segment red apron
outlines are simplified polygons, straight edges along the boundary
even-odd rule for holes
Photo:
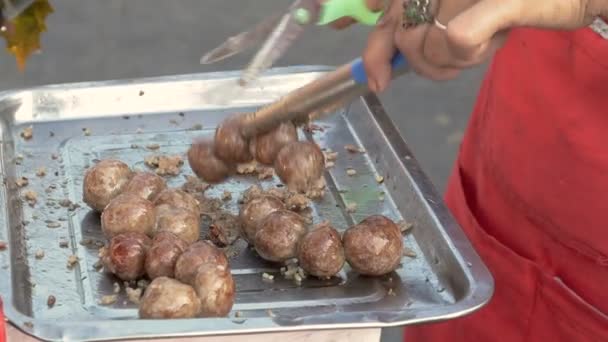
[[[488,305],[469,316],[440,323],[405,328],[405,342],[460,341],[557,341],[561,342],[608,341],[608,42],[588,28],[572,32],[553,32],[518,28],[512,32],[506,45],[497,53],[484,81],[448,187],[446,203],[495,277],[495,294]]]

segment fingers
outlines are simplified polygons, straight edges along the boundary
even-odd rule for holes
[[[376,92],[381,92],[390,84],[392,73],[391,60],[396,50],[393,37],[400,22],[400,0],[393,0],[390,4],[374,30],[368,37],[367,45],[362,57],[365,68],[368,78],[368,84],[371,91]]]

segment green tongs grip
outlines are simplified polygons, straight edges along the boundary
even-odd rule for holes
[[[360,23],[365,25],[374,26],[382,15],[382,11],[374,12],[367,7],[365,0],[327,0],[321,6],[321,11],[317,25],[326,25],[342,17],[351,17]]]
[[[382,11],[374,12],[367,7],[365,0],[328,0],[322,3],[317,25],[326,25],[338,19],[345,17],[350,17],[362,24],[372,26],[376,24],[382,14]],[[310,12],[304,8],[297,8],[293,14],[298,22],[302,24],[309,24],[311,20]]]

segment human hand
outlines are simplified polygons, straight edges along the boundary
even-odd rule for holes
[[[551,29],[574,29],[586,26],[598,15],[606,15],[608,11],[608,0],[539,0],[535,1],[519,0],[430,0],[428,10],[440,24],[427,23],[407,28],[402,28],[404,12],[403,0],[391,0],[390,5],[374,31],[370,34],[367,47],[363,56],[371,90],[377,92],[384,90],[390,82],[391,78],[390,60],[397,49],[405,55],[414,71],[421,75],[434,80],[444,80],[456,77],[461,70],[485,62],[502,45],[510,28],[519,27],[533,27]],[[344,21],[343,26],[333,25],[337,27],[343,27],[350,22]]]

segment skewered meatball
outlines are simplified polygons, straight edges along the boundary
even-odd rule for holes
[[[323,153],[315,143],[306,141],[304,142],[294,142],[287,145],[281,149],[277,156],[274,164],[275,170],[281,181],[285,183],[290,191],[309,194],[314,194],[324,187],[324,181],[323,174],[325,167],[325,163]]]
[[[294,124],[290,122],[280,124],[277,128],[269,132],[256,137],[251,143],[254,156],[257,161],[263,164],[269,165],[273,164],[280,150],[285,146],[290,143],[298,141],[298,136],[296,128]]]
[[[192,212],[199,214],[200,210],[199,204],[195,197],[181,190],[177,189],[166,189],[159,194],[155,200],[154,205],[159,206],[165,204],[175,208],[183,208]]]
[[[213,142],[205,140],[200,140],[195,142],[194,142],[188,151],[188,158],[189,164],[194,173],[208,183],[218,183],[224,180],[235,171],[233,164],[228,164],[215,156]]]
[[[141,300],[141,304],[139,310],[139,316],[142,318],[155,319],[165,319],[170,318],[174,319],[181,318],[192,318],[198,316],[200,312],[200,301],[197,296],[196,292],[191,286],[167,277],[160,277],[153,280],[147,288]]]
[[[118,160],[110,159],[101,161],[87,170],[84,175],[83,188],[83,201],[93,209],[101,213],[111,200],[123,192],[132,176],[132,172],[128,165]]]
[[[106,271],[114,274],[119,278],[126,281],[138,279],[145,274],[145,262],[147,253],[151,245],[151,241],[149,237],[144,234],[136,232],[131,232],[117,235],[112,238],[109,245],[102,254],[102,262]]]
[[[133,177],[125,188],[124,193],[129,193],[137,195],[144,199],[151,201],[154,201],[155,197],[162,191],[166,189],[166,184],[165,180],[161,177],[153,173],[147,172],[136,172]]]
[[[260,222],[255,236],[254,243],[255,249],[262,258],[269,261],[282,262],[297,256],[297,246],[307,231],[307,227],[304,218],[296,213],[286,210],[278,210],[269,214],[265,219]]]
[[[153,236],[156,222],[156,210],[154,206],[151,202],[133,194],[125,193],[118,196],[111,201],[101,215],[101,224],[102,230],[106,237],[110,238],[119,234],[129,232],[138,232]]]
[[[302,240],[298,248],[298,258],[300,266],[308,273],[314,276],[322,278],[328,278],[333,276],[341,270],[345,261],[345,257],[340,235],[329,223],[322,223],[309,232]]]
[[[228,315],[232,308],[235,298],[235,283],[228,266],[215,264],[204,264],[199,267],[194,279],[194,288],[201,302],[201,315],[204,317],[223,317]]]
[[[185,241],[181,239],[176,235],[169,232],[160,231],[156,234],[153,240],[145,261],[145,269],[147,274],[150,279],[154,279],[162,276],[173,278],[174,274],[175,265],[180,255],[187,249],[188,245]]]
[[[349,228],[343,235],[343,241],[346,260],[354,270],[364,275],[377,276],[386,274],[395,270],[399,265],[403,251],[403,244],[401,232],[398,226],[391,220],[381,215],[374,215],[365,219],[358,224]]]
[[[226,163],[233,164],[245,163],[250,162],[253,158],[250,152],[248,140],[241,135],[240,128],[240,119],[238,116],[234,116],[227,119],[218,126],[215,133],[214,142],[214,154],[219,158]]]
[[[251,200],[242,207],[240,211],[239,218],[241,223],[242,235],[245,240],[251,243],[254,240],[258,225],[260,220],[266,218],[271,213],[277,210],[285,209],[282,201],[274,196],[266,195],[261,195]]]
[[[199,240],[200,234],[200,215],[185,208],[173,207],[168,204],[162,204],[156,207],[157,212],[156,217],[156,230],[159,232],[169,232],[176,235],[187,243],[191,244]]]
[[[228,261],[224,253],[208,241],[198,241],[187,248],[178,259],[175,268],[175,278],[185,283],[193,285],[198,268],[204,264],[209,264],[222,265],[228,268]]]

